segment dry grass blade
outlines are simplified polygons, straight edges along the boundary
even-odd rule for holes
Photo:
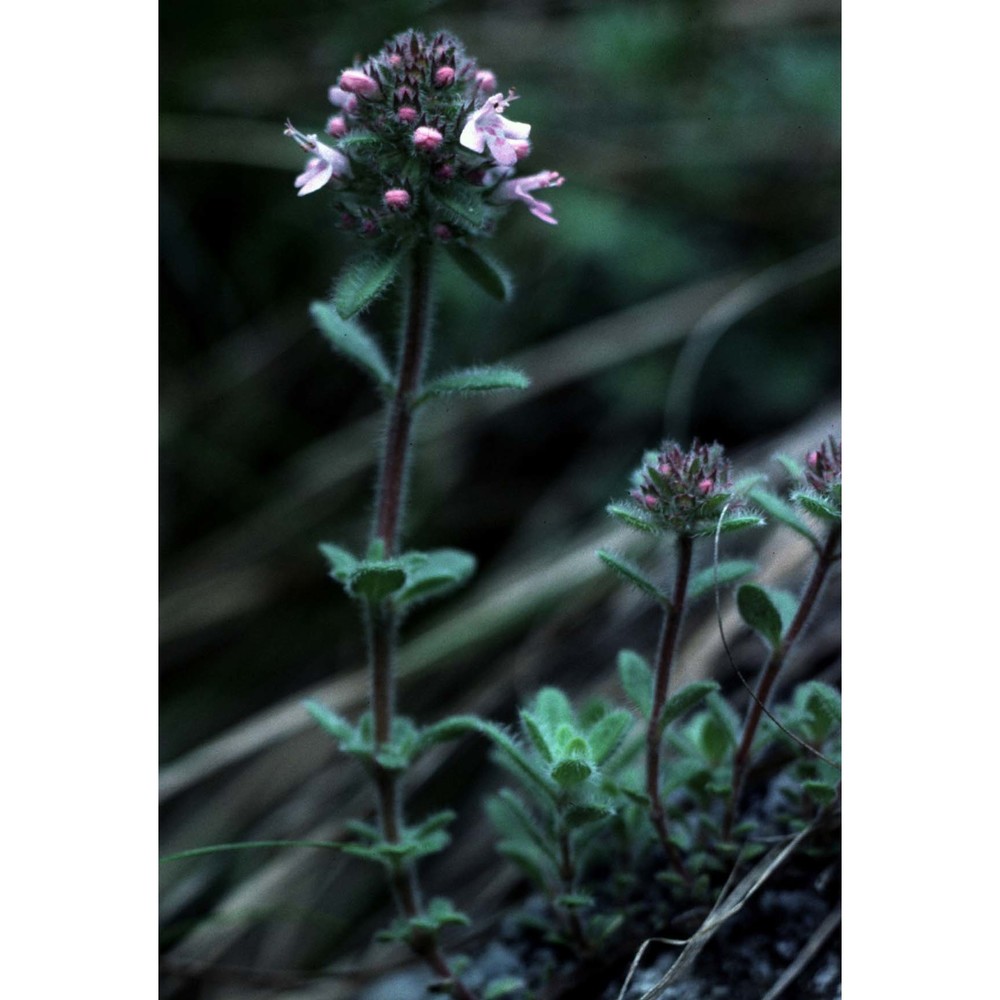
[[[815,823],[807,827],[783,845],[776,845],[729,891],[724,887],[719,898],[701,926],[687,942],[676,960],[661,980],[642,996],[639,1000],[660,1000],[669,986],[677,981],[692,965],[704,947],[725,922],[735,915],[772,874],[814,830]]]
[[[761,1000],[776,1000],[800,974],[840,924],[842,913],[841,907],[839,906],[827,916],[802,948],[796,958]]]

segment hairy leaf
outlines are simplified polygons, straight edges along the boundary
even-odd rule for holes
[[[394,600],[397,607],[410,607],[423,601],[443,596],[460,587],[469,580],[476,570],[476,560],[471,554],[456,549],[442,549],[426,553],[412,552],[404,554],[399,560],[406,575],[406,583],[395,595]]]
[[[343,319],[348,320],[366,308],[392,285],[398,274],[401,262],[401,255],[397,253],[388,255],[369,255],[358,258],[348,264],[339,277],[333,296],[333,303],[337,311]]]
[[[750,497],[769,517],[784,524],[810,541],[814,546],[819,547],[818,539],[805,523],[798,517],[795,509],[775,495],[763,489],[756,489],[751,492]]]
[[[357,324],[351,320],[343,318],[335,308],[325,302],[314,302],[309,309],[313,319],[334,350],[345,357],[371,376],[382,390],[390,390],[393,383],[392,374],[376,341]]]
[[[716,579],[720,587],[733,583],[756,569],[756,563],[745,560],[732,560],[719,563],[717,567],[710,566],[694,575],[689,584],[687,594],[688,600],[693,600],[706,593],[714,590]]]
[[[399,560],[392,560],[379,562],[366,560],[360,563],[351,575],[349,584],[352,595],[374,603],[380,601],[399,590],[406,581],[406,574]]]
[[[719,684],[714,681],[699,681],[686,685],[668,699],[664,708],[660,724],[661,733],[673,722],[685,714],[714,692],[719,691]]]
[[[780,643],[782,632],[782,617],[765,589],[753,584],[743,584],[737,592],[737,605],[744,622],[765,639],[773,649]]]
[[[359,564],[359,560],[345,549],[331,543],[321,543],[318,547],[330,564],[330,576],[341,583],[346,585]]]
[[[468,395],[476,393],[527,389],[530,385],[530,380],[522,371],[507,365],[494,365],[490,366],[477,366],[448,373],[435,379],[426,385],[414,401],[413,406],[418,406],[431,399],[447,395],[458,394]]]
[[[654,600],[662,604],[668,601],[667,596],[630,561],[623,557],[603,549],[597,550],[596,555],[610,568],[626,581]]]
[[[652,710],[653,692],[653,680],[652,671],[647,661],[638,653],[627,649],[619,652],[617,662],[620,680],[625,693],[645,717],[649,718]]]

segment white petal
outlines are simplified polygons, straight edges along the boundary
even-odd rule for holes
[[[459,139],[460,145],[482,154],[485,144],[485,136],[481,133],[477,127],[477,122],[474,115],[466,122]]]
[[[323,167],[316,172],[298,191],[298,196],[304,196],[317,190],[326,184],[330,179],[333,173],[333,166],[329,163],[325,163]]]

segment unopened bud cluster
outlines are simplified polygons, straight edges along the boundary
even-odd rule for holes
[[[288,123],[285,132],[310,155],[306,167],[294,183],[302,196],[326,187],[334,192],[340,225],[364,236],[414,236],[439,240],[490,235],[506,205],[521,200],[538,219],[555,224],[551,205],[534,197],[531,191],[563,184],[563,177],[554,171],[515,177],[518,164],[530,153],[530,125],[510,120],[502,115],[516,96],[492,92],[498,83],[492,71],[479,68],[455,37],[443,31],[428,38],[418,31],[407,31],[390,40],[378,54],[342,73],[328,95],[337,112],[327,122],[324,142],[316,134],[304,134]]]
[[[823,443],[819,449],[809,452],[806,457],[805,479],[808,486],[819,498],[828,502],[839,512],[841,505],[842,483],[842,442],[831,435],[827,442]]]
[[[642,465],[633,475],[633,486],[630,496],[652,522],[679,535],[694,536],[713,532],[724,506],[734,503],[731,463],[725,456],[720,444],[705,445],[695,440],[687,452],[675,441],[665,441],[659,451],[646,452]]]

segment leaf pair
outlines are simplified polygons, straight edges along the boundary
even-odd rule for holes
[[[345,549],[332,543],[322,543],[319,548],[330,564],[330,576],[342,584],[349,596],[374,604],[391,597],[397,609],[405,610],[427,600],[443,596],[466,583],[475,572],[476,562],[473,556],[458,549],[442,549],[429,552],[408,552],[394,559],[379,558],[381,551],[371,548],[367,558],[359,559]]]

